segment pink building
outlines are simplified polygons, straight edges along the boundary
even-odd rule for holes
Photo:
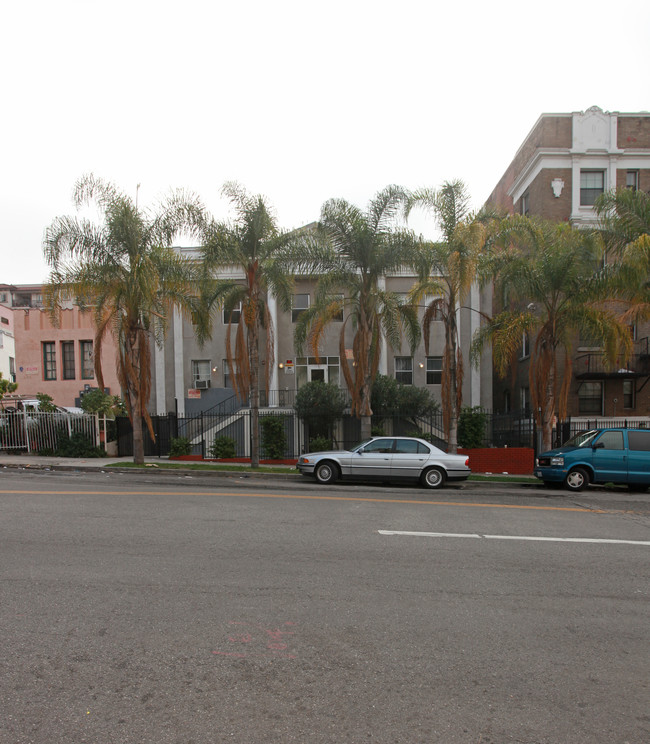
[[[44,393],[51,396],[58,406],[78,406],[81,394],[85,389],[97,387],[94,371],[94,342],[95,330],[91,311],[82,312],[77,306],[70,303],[62,309],[59,327],[55,327],[43,305],[41,285],[0,285],[0,293],[5,293],[13,314],[13,327],[15,339],[15,379],[18,384],[17,392],[23,395],[34,396],[38,393]],[[111,335],[105,338],[102,354],[102,365],[105,387],[110,394],[119,395],[120,391],[116,370],[116,346]]]

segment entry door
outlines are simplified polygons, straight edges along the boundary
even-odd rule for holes
[[[326,382],[328,381],[327,366],[325,365],[308,365],[308,381],[312,382],[319,381]]]

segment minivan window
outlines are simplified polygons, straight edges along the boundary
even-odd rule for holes
[[[628,430],[628,435],[629,449],[635,451],[650,451],[650,431],[638,431]]]
[[[568,446],[583,447],[590,446],[593,439],[599,434],[599,430],[589,430],[591,431],[582,432],[576,435],[570,439],[566,441],[564,446]]]
[[[623,441],[623,434],[619,431],[605,431],[595,443],[602,446],[608,450],[624,450]]]

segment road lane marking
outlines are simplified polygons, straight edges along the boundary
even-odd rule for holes
[[[581,538],[573,537],[569,538],[537,536],[495,535],[472,533],[447,533],[404,531],[378,530],[378,534],[392,536],[408,536],[448,538],[507,540],[577,543],[604,544],[622,544],[646,546],[650,546],[650,541],[641,541],[617,539],[597,538]]]
[[[477,508],[575,512],[597,514],[611,513],[611,511],[602,509],[583,507],[571,507],[536,505],[498,504],[445,501],[435,501],[419,499],[395,499],[346,496],[285,494],[272,493],[209,491],[135,491],[81,490],[71,491],[0,489],[0,495],[65,495],[72,496],[76,495],[107,496],[214,496],[306,500],[346,501],[355,502],[410,504]]]

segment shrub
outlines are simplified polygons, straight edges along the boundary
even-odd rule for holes
[[[267,415],[260,418],[260,424],[262,431],[262,448],[269,459],[275,459],[277,460],[285,458],[286,447],[285,416]]]
[[[82,457],[86,458],[93,457],[105,457],[105,452],[102,448],[95,446],[89,438],[84,434],[80,432],[75,432],[71,437],[59,439],[54,455],[61,457]]]
[[[373,384],[371,395],[371,407],[376,417],[381,419],[387,417],[398,416],[411,422],[415,426],[417,417],[427,417],[439,410],[439,405],[427,389],[399,383],[392,377],[378,374]]]
[[[179,437],[177,438],[172,438],[170,442],[170,457],[177,457],[191,454],[192,447],[189,438],[185,437]]]
[[[331,437],[333,427],[336,421],[341,419],[347,404],[345,393],[333,383],[325,383],[321,381],[314,381],[302,385],[296,394],[295,409],[298,416],[308,425],[311,437]]]
[[[233,438],[226,436],[216,436],[210,449],[211,456],[216,459],[228,459],[236,457],[236,442]]]
[[[457,441],[459,446],[466,449],[470,449],[482,447],[484,442],[485,429],[487,420],[487,415],[479,405],[475,407],[463,407],[459,416]]]
[[[326,437],[317,436],[310,439],[309,444],[309,451],[312,452],[327,451],[332,449],[332,440]]]

